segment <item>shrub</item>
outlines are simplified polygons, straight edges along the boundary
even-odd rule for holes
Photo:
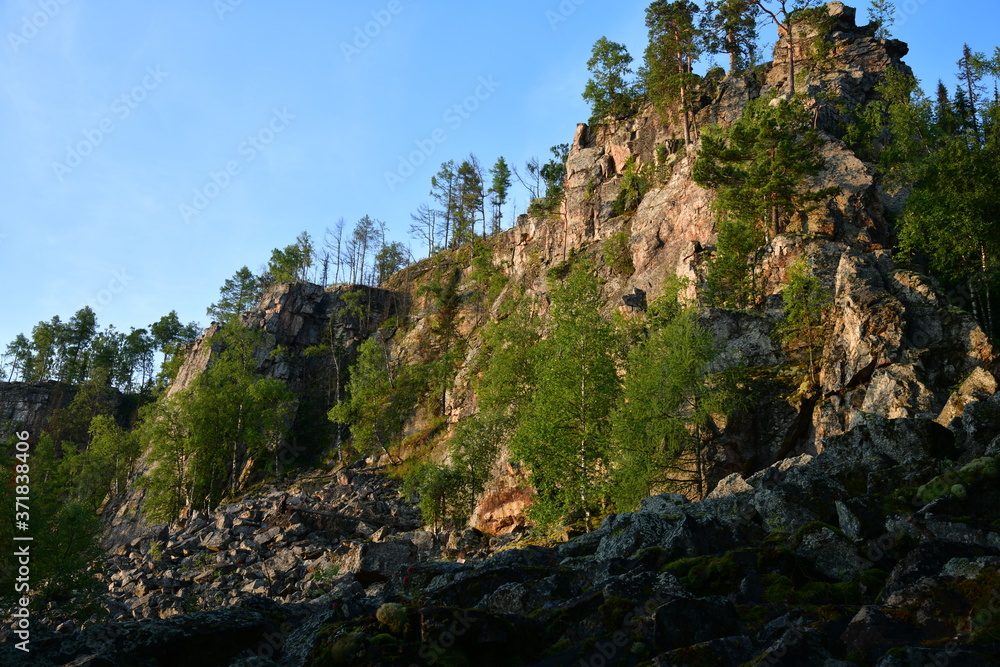
[[[625,276],[631,275],[635,271],[630,246],[630,238],[627,232],[623,230],[607,238],[602,245],[602,253],[605,264],[609,266],[615,273]]]

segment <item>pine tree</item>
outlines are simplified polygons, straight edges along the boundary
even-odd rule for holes
[[[216,321],[224,323],[233,318],[237,318],[257,305],[263,296],[263,289],[258,278],[244,265],[230,278],[226,279],[220,290],[220,297],[218,302],[211,305],[207,310],[207,314]]]
[[[992,69],[985,56],[965,46],[959,65],[958,77],[963,83],[950,100],[943,85],[939,85],[935,105],[926,100],[912,78],[889,76],[879,90],[886,104],[872,115],[881,111],[886,147],[879,157],[879,167],[888,182],[912,187],[898,225],[901,249],[925,258],[936,275],[951,285],[963,285],[971,295],[971,310],[985,331],[994,333],[993,301],[1000,251],[995,222],[1000,214],[1000,200],[995,185],[1000,177],[998,122],[1000,102],[990,101],[983,95],[982,77]]]
[[[894,15],[896,8],[892,0],[870,0],[869,11],[869,18],[876,26],[876,31],[875,35],[877,39],[887,39],[891,37],[890,26],[895,22]]]
[[[123,356],[125,360],[124,367],[128,369],[125,378],[127,389],[131,393],[137,374],[139,391],[144,392],[149,389],[148,383],[152,380],[154,369],[155,344],[148,330],[144,328],[137,329],[133,328],[125,338],[124,343]]]
[[[8,381],[14,381],[16,378],[27,382],[31,371],[33,352],[32,344],[24,334],[18,334],[13,342],[8,344],[5,354],[8,360],[10,371],[8,377]]]
[[[821,153],[824,142],[812,124],[810,114],[799,100],[778,99],[775,104],[765,98],[749,103],[743,117],[728,129],[714,128],[703,136],[703,143],[693,170],[693,178],[700,186],[716,188],[718,196],[716,206],[719,211],[752,224],[772,236],[780,234],[789,221],[805,212],[812,204],[831,194],[831,190],[813,191],[806,187],[807,179],[818,174],[826,165]]]
[[[287,246],[283,249],[274,249],[268,264],[268,274],[272,282],[296,282],[305,281],[314,258],[314,250],[312,240],[308,232],[303,231],[297,238],[295,244]]]
[[[382,285],[388,278],[408,264],[411,259],[409,251],[406,246],[399,242],[393,242],[383,245],[375,257],[376,285]]]
[[[87,306],[75,313],[62,331],[65,358],[59,379],[74,384],[84,381],[87,376],[87,352],[94,337],[97,332],[97,326],[95,312]]]
[[[62,346],[64,339],[64,333],[65,326],[57,315],[48,322],[39,322],[32,330],[31,348],[35,353],[30,365],[30,371],[26,379],[33,382],[39,382],[59,376],[64,359]]]
[[[176,311],[172,311],[167,315],[163,316],[160,320],[150,326],[150,332],[156,345],[164,355],[164,364],[166,364],[170,357],[177,356],[184,345],[194,341],[200,333],[200,327],[195,321],[183,326]]]
[[[826,308],[831,300],[830,294],[818,277],[814,275],[806,259],[801,258],[787,268],[788,284],[782,293],[786,317],[778,328],[783,342],[793,358],[806,364],[808,369],[810,382],[815,386],[818,382],[818,355],[821,354],[826,332],[823,326],[823,319]]]
[[[438,203],[437,212],[441,217],[443,238],[442,246],[449,248],[457,247],[452,238],[453,227],[458,206],[458,178],[454,161],[450,160],[443,163],[438,173],[432,177],[431,182],[432,188],[430,194]]]
[[[698,31],[695,25],[695,16],[699,7],[686,0],[667,2],[663,0],[655,0],[646,10],[646,25],[649,31],[649,42],[645,54],[645,64],[642,74],[646,92],[665,120],[673,116],[676,110],[681,115],[685,144],[692,143],[690,92],[699,79],[693,72],[693,63],[700,54]]]
[[[587,68],[592,73],[583,93],[583,99],[591,103],[592,111],[589,124],[596,125],[608,118],[619,119],[635,113],[638,102],[630,66],[633,60],[625,45],[610,41],[605,37],[601,37],[593,46],[591,58],[587,61]]]
[[[701,35],[705,45],[705,50],[710,53],[726,53],[729,57],[729,73],[745,70],[756,63],[757,51],[757,21],[761,9],[750,0],[712,0],[706,4],[700,26]]]
[[[818,4],[817,0],[750,0],[751,4],[756,6],[769,17],[778,30],[779,36],[785,39],[788,63],[787,68],[787,86],[786,97],[790,98],[796,94],[795,81],[795,51],[798,43],[795,31],[795,13],[801,10],[814,7]]]
[[[475,226],[478,213],[482,208],[484,198],[483,179],[471,160],[465,160],[459,167],[456,173],[456,196],[451,247],[457,248],[471,242],[475,237]]]
[[[491,233],[496,234],[502,230],[503,214],[503,209],[506,204],[511,185],[511,171],[504,157],[500,156],[490,172],[493,178],[489,191],[493,206],[493,215]]]

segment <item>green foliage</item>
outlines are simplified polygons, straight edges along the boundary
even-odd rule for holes
[[[652,165],[637,165],[635,155],[628,157],[624,168],[618,194],[613,204],[613,211],[616,216],[625,215],[636,211],[643,198],[651,186],[651,179]]]
[[[912,181],[910,170],[915,157],[921,154],[926,132],[932,121],[932,110],[930,102],[920,92],[915,77],[890,67],[884,73],[884,79],[876,87],[877,96],[856,114],[845,135],[845,141],[860,157],[869,161],[876,161],[883,178],[890,185],[898,185]],[[948,109],[949,103],[941,107]]]
[[[536,383],[534,360],[534,349],[540,338],[538,317],[521,298],[511,303],[508,310],[487,326],[483,333],[483,341],[480,355],[481,371],[474,381],[474,385],[481,413],[490,415],[494,418],[504,416],[515,418],[519,416],[523,407],[533,394]],[[508,426],[507,437],[512,430],[512,426]]]
[[[347,385],[348,399],[333,406],[328,415],[332,422],[349,425],[355,451],[366,453],[377,447],[388,453],[388,447],[399,434],[412,406],[400,405],[395,383],[395,371],[388,357],[388,352],[383,345],[374,338],[369,338],[361,345],[357,361],[351,368],[349,381]]]
[[[542,525],[570,521],[582,514],[590,515],[603,504],[605,497],[605,476],[610,437],[609,412],[619,391],[615,362],[609,352],[615,348],[611,324],[600,315],[602,300],[590,260],[579,260],[574,266],[564,284],[552,292],[552,317],[550,334],[535,347],[537,388],[525,411],[511,444],[512,453],[530,467],[532,483],[539,494],[528,513]]]
[[[787,75],[787,94],[792,95],[796,94],[795,79],[795,52],[803,50],[799,38],[799,31],[794,30],[794,24],[800,21],[820,18],[824,16],[817,11],[807,12],[806,10],[816,9],[820,0],[750,0],[751,4],[759,8],[764,15],[771,20],[778,30],[779,36],[784,38],[788,56]]]
[[[985,97],[982,79],[988,74],[996,76],[998,61],[964,47],[957,77],[962,83],[952,98],[942,84],[933,103],[922,94],[913,78],[889,69],[878,89],[880,99],[861,111],[847,138],[855,146],[868,142],[876,147],[865,156],[876,160],[880,175],[890,186],[910,188],[905,208],[897,223],[901,249],[926,260],[932,271],[950,285],[962,284],[972,292],[971,309],[986,332],[994,333],[993,302],[997,279],[997,264],[1000,242],[993,230],[1000,210],[1000,200],[995,185],[1000,177],[1000,102]]]
[[[263,287],[261,281],[245,266],[236,272],[232,278],[227,278],[220,290],[220,298],[218,302],[210,306],[207,310],[207,314],[217,322],[225,322],[232,318],[237,318],[243,313],[258,305],[263,295]]]
[[[457,524],[464,518],[468,518],[469,499],[465,493],[460,473],[454,468],[433,463],[425,463],[414,468],[404,481],[404,491],[418,494],[417,504],[421,511],[421,516],[426,523],[435,527],[442,526],[450,520]]]
[[[90,445],[86,450],[78,453],[64,452],[63,465],[69,469],[75,488],[75,497],[85,506],[96,512],[107,496],[120,494],[126,491],[141,452],[141,445],[133,432],[127,431],[116,423],[110,416],[98,415],[90,423]]]
[[[443,224],[443,237],[441,245],[448,248],[458,247],[452,237],[453,229],[458,203],[458,188],[456,166],[452,159],[442,163],[440,170],[431,179],[431,189],[430,194],[438,203],[439,207],[436,212],[441,216]]]
[[[826,69],[832,64],[833,42],[829,37],[831,32],[836,28],[837,20],[831,16],[825,5],[811,7],[807,6],[795,10],[791,15],[791,21],[797,24],[807,23],[817,33],[808,44],[802,49],[806,54],[806,61],[815,69]]]
[[[705,293],[711,306],[744,309],[753,307],[761,296],[761,288],[753,259],[755,255],[766,243],[766,235],[759,227],[745,220],[737,218],[724,217],[716,223],[717,237],[715,255],[711,258],[707,275]]]
[[[366,298],[366,292],[361,288],[341,293],[341,300],[344,304],[338,311],[338,317],[353,317],[364,322],[368,320],[372,315],[372,311],[370,303]]]
[[[645,61],[641,74],[648,97],[660,113],[664,122],[668,122],[679,113],[683,121],[685,144],[692,141],[689,119],[692,108],[692,89],[696,87],[699,80],[692,70],[692,63],[701,55],[695,17],[699,7],[685,0],[670,2],[655,0],[646,9],[646,23],[649,33],[649,40],[645,55]]]
[[[0,567],[0,603],[6,607],[22,597],[29,597],[31,610],[36,614],[44,614],[51,604],[80,622],[102,613],[101,600],[102,585],[96,577],[102,572],[104,554],[99,546],[102,525],[99,518],[92,508],[74,499],[75,481],[50,436],[43,433],[26,463],[16,465],[26,465],[31,483],[30,506],[31,595],[15,589],[14,575],[16,567]],[[17,492],[18,481],[14,474],[25,474],[12,468],[0,486],[0,504],[11,512],[10,518],[0,523],[0,540],[8,546],[5,552],[14,566],[13,545],[24,545],[29,543],[13,541],[15,525],[13,519],[16,497],[25,495]]]
[[[716,209],[722,215],[749,222],[773,236],[779,235],[794,218],[803,216],[818,201],[832,194],[832,189],[814,191],[807,188],[807,179],[818,174],[826,165],[821,153],[824,143],[800,99],[758,99],[748,104],[744,116],[728,129],[714,127],[703,135],[703,143],[692,173],[694,180],[701,186],[717,189]]]
[[[890,0],[871,0],[869,5],[868,14],[869,20],[876,25],[875,37],[878,39],[889,39],[891,36],[890,27],[895,21],[894,15],[896,10],[894,3]]]
[[[757,21],[761,9],[749,0],[711,0],[705,4],[699,29],[707,52],[714,53],[725,53],[729,55],[730,61],[729,72],[743,71],[756,64],[757,56]]]
[[[375,255],[375,260],[376,283],[380,285],[384,283],[389,277],[409,264],[411,259],[409,252],[406,246],[399,242],[393,242],[383,245]]]
[[[554,158],[539,168],[538,172],[545,184],[545,195],[532,201],[528,210],[529,214],[536,217],[544,217],[557,214],[564,199],[564,188],[567,171],[566,166],[569,150],[569,144],[560,144],[550,148]]]
[[[143,482],[147,485],[151,519],[173,520],[186,505],[203,511],[212,508],[227,494],[235,494],[248,469],[277,471],[278,461],[294,405],[292,393],[282,381],[257,374],[259,364],[258,351],[262,345],[265,332],[246,328],[234,322],[222,328],[211,343],[220,351],[206,371],[188,388],[160,401],[145,411],[140,433],[143,440],[151,444],[151,459],[156,465]]]
[[[183,362],[183,348],[188,344],[196,340],[201,331],[200,326],[195,322],[191,322],[186,325],[181,323],[176,311],[172,311],[150,326],[150,333],[155,344],[164,355],[160,373],[157,379],[161,389],[173,381]]]
[[[618,119],[634,114],[638,105],[635,83],[631,80],[633,75],[630,66],[633,60],[624,45],[610,41],[605,37],[601,37],[594,45],[591,58],[587,61],[587,67],[592,76],[587,83],[582,98],[591,103],[592,111],[589,123],[596,126],[607,118]]]
[[[512,183],[511,178],[512,172],[504,157],[500,156],[494,166],[489,170],[493,178],[491,186],[488,191],[494,208],[492,222],[491,233],[495,234],[501,232],[503,219],[503,208],[506,204]]]
[[[273,282],[290,282],[305,281],[308,270],[312,265],[314,250],[310,235],[304,231],[297,238],[295,244],[287,246],[283,249],[274,249],[268,264],[268,275]]]
[[[966,493],[966,489],[985,479],[996,481],[1000,478],[997,457],[988,456],[975,459],[961,468],[954,470],[949,470],[935,477],[916,490],[913,500],[921,505],[929,503],[946,493],[950,493],[960,500],[966,500],[962,495]]]
[[[473,156],[470,160],[463,161],[456,172],[456,183],[454,215],[451,248],[457,248],[471,242],[475,239],[475,231],[477,216],[482,214],[485,195],[483,177],[478,163]],[[485,234],[485,218],[483,222]]]
[[[624,276],[630,276],[635,270],[633,263],[630,245],[630,236],[625,229],[610,236],[602,243],[602,256],[605,264],[618,274]]]
[[[547,281],[550,286],[554,286],[558,283],[563,281],[570,273],[577,258],[577,253],[576,248],[571,248],[567,258],[552,265],[546,272]]]
[[[996,282],[997,259],[1000,255],[1000,236],[996,232],[996,222],[1000,217],[1000,199],[996,186],[1000,179],[1000,162],[993,151],[965,140],[942,141],[942,146],[927,156],[918,167],[919,179],[911,193],[900,221],[899,235],[903,251],[922,252],[926,254],[935,273],[948,281],[970,283],[980,295],[978,318],[988,332],[993,333],[990,294]]]
[[[314,571],[314,580],[321,584],[332,582],[340,573],[340,568],[338,565],[332,564]]]
[[[505,415],[485,411],[463,421],[458,428],[451,442],[450,451],[453,469],[458,475],[459,496],[466,498],[466,506],[457,518],[462,522],[469,517],[474,509],[476,500],[483,491],[499,455],[501,443],[509,437],[511,430],[511,420]]]
[[[19,333],[9,345],[0,359],[0,366],[8,369],[0,377],[10,381],[17,379],[28,382],[57,380],[73,384],[80,384],[98,378],[125,391],[132,391],[137,383],[140,391],[147,390],[153,373],[154,343],[147,329],[133,329],[127,334],[116,331],[112,325],[102,332],[99,328],[93,311],[89,306],[81,309],[65,323],[57,315],[49,321],[41,321],[33,328],[31,338]]]
[[[704,484],[703,453],[706,427],[712,415],[724,411],[734,396],[721,376],[709,373],[710,364],[718,356],[713,335],[699,324],[697,312],[680,304],[676,299],[681,283],[675,283],[662,298],[649,307],[649,336],[631,349],[622,394],[612,418],[615,466],[612,478],[612,498],[619,511],[633,510],[642,499],[654,492],[674,489],[678,481],[695,481],[700,487]]]
[[[787,271],[789,282],[782,295],[786,316],[779,326],[778,331],[783,343],[793,358],[799,359],[807,365],[810,379],[815,383],[817,379],[818,364],[817,355],[821,353],[826,336],[826,331],[823,325],[823,316],[831,298],[829,291],[813,273],[808,263],[804,258],[800,258],[788,267]]]
[[[494,263],[492,252],[477,244],[472,261],[471,279],[475,282],[480,299],[480,303],[486,306],[494,303],[507,284],[509,279],[504,271]]]
[[[107,385],[103,378],[96,378],[81,385],[71,401],[66,407],[54,411],[46,424],[45,430],[56,443],[68,449],[83,450],[90,445],[90,431],[92,420],[99,416],[114,416],[119,398],[117,391]]]

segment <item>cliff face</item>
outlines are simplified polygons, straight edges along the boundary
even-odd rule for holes
[[[959,406],[995,392],[994,350],[972,318],[951,304],[932,280],[895,266],[891,250],[893,231],[889,216],[898,204],[879,187],[872,170],[841,140],[848,112],[871,101],[887,67],[910,71],[901,60],[908,48],[899,41],[875,39],[872,26],[857,27],[853,10],[836,1],[827,6],[828,18],[799,25],[795,89],[804,94],[824,139],[825,168],[810,185],[815,189],[834,188],[834,193],[760,252],[756,269],[764,288],[763,308],[753,312],[706,310],[701,319],[716,335],[727,361],[763,370],[754,387],[754,408],[748,412],[721,416],[710,482],[735,472],[747,475],[793,455],[821,453],[826,440],[863,421],[866,416],[932,418],[947,424]],[[544,317],[549,307],[546,271],[579,251],[595,257],[608,313],[633,311],[623,298],[641,289],[649,300],[660,294],[665,277],[678,274],[692,280],[688,298],[697,301],[715,241],[713,193],[697,185],[690,175],[700,144],[683,147],[678,127],[663,123],[651,107],[631,118],[596,127],[578,126],[568,158],[565,200],[559,215],[542,218],[521,216],[517,226],[484,241],[491,255],[493,279],[474,267],[467,251],[446,252],[402,270],[381,289],[282,284],[269,293],[259,308],[243,316],[246,326],[266,329],[272,342],[261,353],[261,372],[287,380],[306,403],[330,405],[330,388],[343,382],[343,363],[319,367],[302,352],[334,336],[348,351],[394,313],[393,326],[380,332],[394,364],[416,364],[427,357],[440,309],[430,288],[451,281],[456,294],[452,317],[465,354],[453,384],[445,391],[435,412],[416,406],[404,435],[432,434],[431,447],[400,452],[442,458],[454,425],[478,411],[471,381],[482,347],[482,328],[517,297]],[[787,282],[786,267],[804,257],[833,297],[817,386],[802,386],[780,370],[787,361],[772,333],[783,314],[781,294]],[[750,73],[714,79],[714,95],[703,98],[693,120],[696,131],[737,121],[749,99],[786,93],[788,52],[779,40],[775,61]],[[487,532],[505,532],[523,523],[523,510],[531,498],[522,471],[503,462],[472,523]],[[656,178],[634,212],[617,216],[615,203],[629,164],[656,169]],[[186,387],[210,362],[209,331],[191,350],[172,391]],[[634,271],[626,274],[604,262],[602,243],[624,233]],[[324,419],[325,410],[300,411],[298,420]],[[359,298],[367,305],[365,318],[349,315]],[[977,380],[971,388],[962,383],[975,372]],[[827,46],[817,56],[816,38]]]
[[[313,375],[318,371],[305,352],[308,348],[335,341],[342,355],[336,362],[350,364],[357,347],[392,312],[402,304],[401,295],[371,287],[339,285],[328,289],[310,283],[279,283],[268,289],[258,307],[242,315],[243,326],[267,332],[265,346],[258,350],[261,374],[286,381],[294,392],[301,395],[315,384]],[[184,362],[168,392],[169,396],[187,388],[211,364],[212,352],[211,337],[221,329],[220,323],[213,323],[187,351]]]
[[[358,346],[393,312],[403,304],[404,295],[366,286],[338,286],[327,289],[308,283],[278,283],[268,290],[257,308],[243,314],[242,321],[245,327],[266,332],[264,345],[257,350],[260,374],[286,381],[296,397],[296,411],[289,441],[285,443],[285,455],[290,462],[306,452],[321,450],[333,443],[326,414],[348,378],[346,371],[356,356]],[[149,534],[150,529],[142,514],[145,491],[140,485],[134,485],[127,495],[112,499],[104,514],[107,525],[103,546],[110,550],[123,547]],[[189,387],[211,363],[218,349],[213,347],[212,338],[222,326],[214,322],[186,351],[185,360],[166,395],[171,396]],[[140,477],[150,470],[145,455],[137,467],[136,476]],[[323,347],[327,353],[310,355],[309,349]],[[318,438],[327,438],[330,442],[314,442]]]
[[[715,334],[724,363],[750,368],[751,409],[719,416],[708,497],[696,503],[677,493],[650,496],[634,511],[608,515],[598,529],[553,547],[462,531],[448,537],[418,529],[417,511],[365,463],[254,493],[176,526],[142,526],[139,495],[121,504],[107,543],[115,550],[108,590],[115,623],[52,637],[39,646],[43,659],[119,662],[168,654],[198,663],[205,655],[279,664],[418,664],[507,660],[515,664],[768,664],[993,664],[998,656],[997,595],[1000,572],[1000,528],[994,509],[1000,501],[1000,411],[995,350],[956,295],[894,261],[891,216],[897,203],[880,189],[872,171],[841,139],[845,111],[868,102],[886,67],[904,68],[905,44],[875,40],[871,28],[855,26],[853,11],[835,1],[822,28],[830,49],[821,60],[803,43],[796,50],[796,89],[839,103],[813,105],[817,126],[824,131],[826,168],[813,185],[837,188],[809,217],[769,242],[753,263],[765,295],[754,312],[702,308],[701,323]],[[485,240],[477,264],[467,248],[439,254],[398,272],[382,289],[278,284],[242,322],[269,334],[259,354],[261,373],[286,380],[300,399],[299,425],[321,419],[360,340],[376,334],[390,364],[416,365],[433,356],[445,314],[463,355],[454,382],[428,405],[414,406],[401,456],[445,458],[453,428],[478,410],[472,381],[483,353],[483,327],[516,306],[548,313],[548,271],[580,252],[595,258],[607,312],[629,316],[673,274],[691,278],[690,301],[701,301],[707,262],[715,251],[713,196],[690,178],[698,143],[681,150],[677,128],[665,125],[649,110],[609,126],[579,127],[569,156],[567,194],[560,216],[521,219],[515,228]],[[775,335],[790,263],[805,258],[832,298],[816,382],[801,382]],[[783,92],[788,82],[784,44],[778,42],[776,61],[748,77],[722,78],[696,115],[697,128],[737,121],[748,99]],[[498,535],[522,526],[531,495],[525,470],[503,456],[473,518],[473,526]],[[614,205],[628,163],[658,165],[658,179],[633,213],[618,216]],[[188,387],[213,360],[212,326],[191,349],[171,392]],[[4,412],[29,422],[55,394],[0,385],[0,391],[25,397]],[[624,233],[633,272],[604,260],[603,243]],[[232,606],[199,614],[181,612],[219,603]],[[324,358],[315,348],[332,346],[338,352]],[[804,24],[800,37],[821,30]]]
[[[818,386],[802,392],[778,377],[755,390],[756,407],[750,414],[727,420],[717,444],[714,479],[734,471],[749,474],[791,455],[822,452],[825,439],[848,430],[867,414],[888,417],[927,417],[947,422],[946,406],[967,401],[969,389],[954,390],[974,371],[985,381],[976,385],[979,398],[993,392],[994,350],[971,316],[953,307],[956,296],[943,294],[932,280],[895,266],[892,255],[893,229],[889,217],[899,204],[879,187],[872,170],[841,139],[848,112],[871,101],[887,67],[910,72],[901,60],[908,48],[900,41],[875,39],[873,26],[857,27],[853,10],[837,2],[827,5],[828,21],[799,26],[795,90],[804,94],[826,142],[822,152],[827,166],[810,185],[837,190],[805,219],[773,240],[761,254],[759,273],[765,285],[765,307],[758,313],[706,310],[702,322],[715,332],[729,359],[752,367],[779,368],[786,360],[770,333],[783,315],[780,294],[787,282],[786,267],[803,256],[833,295]],[[639,288],[655,299],[667,275],[688,276],[696,287],[688,296],[694,300],[715,240],[713,194],[695,184],[690,175],[700,145],[682,147],[680,128],[662,123],[651,107],[634,117],[598,127],[578,126],[567,162],[566,195],[560,217],[540,219],[522,215],[517,227],[489,240],[494,262],[510,282],[495,302],[461,310],[461,328],[471,341],[465,367],[470,367],[479,351],[476,330],[514,291],[523,291],[538,312],[547,311],[545,270],[568,257],[573,250],[589,251],[597,258],[608,310],[629,311],[622,298]],[[788,52],[781,40],[774,61],[754,73],[720,79],[713,99],[705,99],[695,117],[695,128],[703,130],[713,123],[729,125],[740,117],[747,100],[786,93]],[[509,528],[528,499],[517,492],[519,471],[503,470],[480,507],[477,526],[490,532]],[[616,217],[614,204],[628,164],[655,165],[668,175],[645,195],[634,214]],[[603,263],[598,244],[624,231],[635,272],[625,277]],[[468,372],[461,372],[448,397],[446,412],[453,423],[475,412],[475,397],[468,387]],[[399,357],[412,359],[429,312],[415,296],[414,328],[393,341]],[[430,259],[396,277],[390,287],[412,293],[432,271]],[[471,272],[461,268],[460,288],[474,295],[478,288]],[[808,46],[822,31],[828,48],[821,59]],[[427,420],[417,418],[410,429],[415,433]]]
[[[37,383],[14,383],[0,382],[0,442],[4,442],[16,432],[27,431],[34,442],[40,432],[54,411],[67,406],[74,397],[76,390],[74,386],[54,381]]]

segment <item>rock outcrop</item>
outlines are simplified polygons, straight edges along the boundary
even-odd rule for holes
[[[843,140],[846,113],[870,102],[888,67],[906,71],[902,42],[875,39],[873,26],[857,27],[853,10],[835,1],[800,26],[795,88],[806,93],[825,142],[826,167],[812,185],[837,191],[759,252],[754,269],[764,292],[753,313],[704,307],[700,321],[720,343],[719,369],[739,365],[747,369],[751,407],[718,417],[706,499],[668,493],[647,498],[636,511],[609,515],[598,529],[555,546],[529,543],[522,533],[532,494],[525,470],[503,459],[473,513],[472,528],[443,536],[421,528],[417,512],[392,482],[355,468],[257,492],[172,527],[131,522],[140,498],[128,499],[112,531],[108,607],[114,622],[65,635],[41,629],[37,664],[119,664],[127,657],[170,652],[178,663],[247,665],[578,664],[976,664],[999,664],[1000,531],[993,510],[1000,501],[1000,410],[995,349],[955,296],[893,257],[890,212],[899,205],[879,188],[874,172]],[[359,341],[376,332],[393,362],[412,365],[428,358],[442,310],[447,310],[466,356],[432,408],[416,405],[405,428],[403,453],[444,459],[455,426],[478,410],[473,381],[482,352],[482,327],[514,301],[545,316],[549,307],[547,274],[582,253],[594,257],[605,300],[604,312],[632,316],[661,294],[664,278],[677,274],[692,281],[685,298],[699,304],[707,264],[715,251],[714,196],[691,179],[699,143],[684,147],[678,130],[647,108],[630,118],[577,130],[567,162],[566,196],[560,215],[521,218],[516,227],[484,240],[491,262],[477,265],[464,250],[424,260],[392,277],[382,289],[280,284],[242,322],[268,332],[268,343],[260,352],[260,372],[286,380],[306,406],[319,378],[337,388],[345,379],[304,352],[335,340],[348,352],[334,362],[340,370]],[[804,379],[776,338],[790,264],[805,259],[832,298],[816,373]],[[695,130],[737,121],[749,100],[787,93],[787,54],[779,40],[775,61],[747,75],[717,76],[695,115]],[[614,205],[629,164],[656,167],[651,187],[632,212]],[[212,327],[192,348],[171,392],[185,388],[212,362]],[[609,262],[607,244],[624,236],[625,261]],[[444,284],[457,295],[444,309],[438,300]]]
[[[836,2],[802,25],[796,71],[796,89],[805,94],[823,134],[825,167],[810,187],[836,191],[759,253],[757,272],[764,291],[760,310],[751,314],[707,309],[701,321],[715,333],[727,362],[770,371],[758,374],[751,414],[729,415],[720,428],[710,479],[715,482],[732,473],[750,474],[782,459],[802,453],[818,454],[826,437],[843,433],[868,413],[890,417],[940,417],[947,404],[958,405],[952,391],[974,371],[992,377],[996,353],[971,316],[953,307],[955,296],[944,293],[933,280],[897,264],[890,249],[895,235],[886,212],[898,205],[879,187],[873,170],[842,141],[846,113],[872,101],[887,68],[910,72],[901,59],[908,49],[901,41],[875,39],[873,26],[856,26],[854,10]],[[517,294],[525,295],[521,307],[547,313],[548,271],[582,252],[595,258],[606,301],[605,312],[634,313],[637,293],[649,302],[660,295],[665,277],[679,275],[692,281],[687,297],[696,302],[715,243],[714,193],[695,184],[690,174],[700,145],[683,146],[678,126],[665,124],[651,106],[632,117],[593,127],[578,125],[568,158],[565,201],[558,217],[522,216],[516,227],[486,240],[496,270],[508,284],[493,301],[484,300],[484,287],[466,257],[432,258],[405,270],[385,286],[409,296],[403,325],[388,338],[394,358],[410,364],[425,354],[436,310],[424,287],[448,275],[461,295],[455,325],[468,346],[466,357],[444,399],[444,415],[451,426],[478,411],[470,380],[481,348],[481,327]],[[788,282],[786,267],[802,257],[830,292],[833,303],[824,325],[830,333],[822,354],[817,387],[799,387],[801,379],[780,370],[789,364],[773,333],[784,312],[780,294]],[[703,99],[695,121],[696,130],[737,121],[748,100],[785,93],[788,68],[783,43],[778,43],[775,61],[750,74],[714,78],[714,95]],[[494,533],[513,527],[531,496],[505,463],[475,515],[476,525]],[[634,211],[623,213],[614,206],[629,163],[653,170],[652,185]],[[606,243],[625,236],[628,273],[606,262]],[[418,410],[406,430],[407,435],[426,433],[436,417]],[[976,390],[977,397],[991,393],[989,381]],[[437,440],[447,443],[449,428]]]
[[[16,383],[0,382],[0,442],[6,442],[9,437],[16,432],[27,431],[34,442],[55,410],[65,407],[71,402],[77,390],[75,386],[55,381],[48,381],[39,383]]]
[[[332,287],[328,289],[310,283],[278,283],[267,291],[258,307],[242,315],[243,326],[265,332],[264,344],[256,350],[260,374],[284,380],[296,396],[297,406],[291,430],[293,437],[284,444],[283,459],[290,462],[303,455],[304,446],[293,435],[302,431],[323,433],[324,429],[315,425],[327,426],[326,414],[347,381],[347,369],[356,356],[359,344],[374,332],[387,317],[403,304],[404,295],[361,285]],[[104,517],[107,527],[102,545],[109,550],[118,549],[141,538],[149,528],[143,514],[145,491],[139,484],[122,497],[113,498],[105,510]],[[185,389],[205,370],[219,351],[213,347],[212,337],[222,326],[214,322],[188,349],[182,366],[167,392],[167,397]],[[137,467],[136,475],[140,477],[149,470],[145,456]],[[327,353],[312,355],[306,351],[316,346],[324,346]]]
[[[243,326],[267,332],[266,345],[257,350],[261,374],[286,381],[295,393],[303,394],[311,385],[316,369],[309,366],[307,348],[336,340],[342,351],[341,363],[348,366],[359,343],[372,334],[379,324],[401,305],[402,295],[362,285],[340,285],[326,289],[313,283],[294,283],[279,283],[268,289],[259,305],[242,316]],[[206,369],[212,358],[211,338],[222,326],[214,322],[187,351],[185,361],[168,393],[174,393],[183,390]]]
[[[753,410],[721,419],[709,479],[713,483],[733,473],[749,474],[799,453],[819,454],[825,438],[842,433],[867,415],[941,418],[949,404],[954,419],[967,394],[951,395],[974,371],[986,378],[975,391],[977,399],[991,392],[995,351],[972,317],[956,309],[933,281],[897,264],[890,250],[894,232],[885,211],[893,205],[876,181],[873,170],[842,141],[844,113],[870,103],[887,68],[907,72],[904,43],[875,39],[873,26],[856,26],[854,11],[836,2],[799,25],[796,87],[813,106],[823,136],[826,167],[810,186],[837,191],[760,252],[756,271],[764,288],[759,311],[750,314],[706,309],[701,321],[716,334],[726,363],[758,369]],[[452,314],[455,330],[464,343],[465,357],[434,410],[416,407],[403,435],[415,441],[441,445],[434,455],[440,460],[455,425],[479,410],[471,383],[482,347],[482,327],[521,294],[521,306],[545,314],[549,308],[547,271],[583,252],[595,258],[608,312],[634,313],[639,293],[647,303],[660,295],[665,277],[678,275],[691,280],[687,297],[696,303],[715,244],[714,194],[696,184],[690,175],[700,145],[684,146],[678,130],[649,107],[632,117],[593,127],[579,125],[568,156],[565,200],[559,216],[521,218],[517,227],[486,239],[493,270],[505,287],[494,293],[467,254],[446,252],[402,270],[380,290],[360,287],[323,288],[302,284],[276,286],[244,320],[246,326],[267,330],[269,343],[260,352],[261,372],[286,380],[301,397],[298,424],[321,420],[334,385],[340,387],[352,347],[376,330],[392,312],[394,325],[379,332],[395,364],[419,364],[431,352],[439,308],[432,293],[450,280],[457,295]],[[786,268],[798,259],[805,259],[830,292],[833,303],[824,326],[829,332],[815,386],[800,385],[773,333],[784,315],[781,294],[788,280]],[[712,76],[712,94],[700,99],[694,129],[736,122],[749,100],[786,93],[787,63],[784,42],[778,42],[775,61],[747,74]],[[491,487],[474,514],[476,526],[497,534],[520,526],[531,494],[514,468],[501,461]],[[651,186],[634,211],[624,213],[614,205],[628,164],[655,168]],[[182,389],[210,363],[209,331],[191,350],[171,392]],[[304,350],[329,340],[343,341],[346,353],[333,369],[303,355]],[[606,243],[627,238],[619,266],[608,265]],[[335,376],[321,400],[315,400],[318,379]]]

